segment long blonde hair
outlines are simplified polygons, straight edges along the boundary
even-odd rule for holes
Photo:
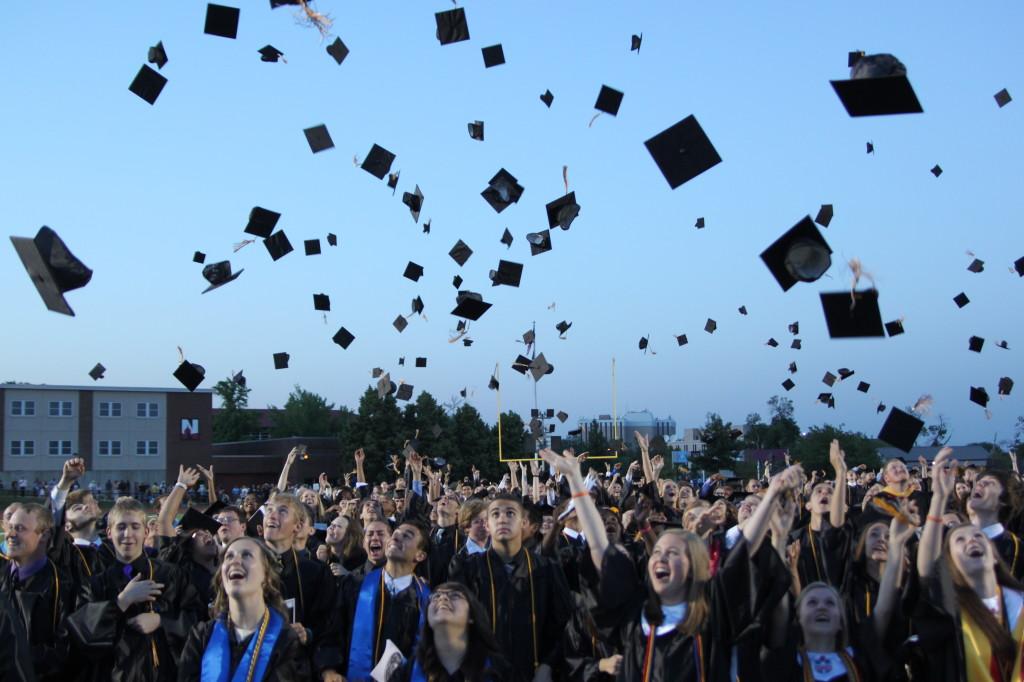
[[[275,609],[286,618],[290,615],[284,604],[281,592],[280,561],[274,552],[261,540],[247,536],[241,536],[229,542],[225,547],[224,556],[229,548],[237,542],[246,541],[254,543],[259,548],[265,575],[265,580],[263,586],[263,598],[266,605]],[[228,597],[224,589],[221,569],[223,565],[223,557],[217,569],[214,581],[214,594],[213,613],[214,617],[219,617],[223,614],[228,613]]]
[[[676,528],[671,528],[662,532],[659,538],[666,536],[674,536],[683,540],[689,560],[689,573],[686,579],[686,589],[684,599],[687,606],[687,616],[677,626],[678,633],[688,636],[695,635],[702,630],[709,616],[710,608],[707,592],[707,586],[711,578],[710,559],[704,541],[694,533]],[[644,607],[644,613],[649,623],[656,627],[662,622],[663,617],[660,599],[648,580],[649,595]]]

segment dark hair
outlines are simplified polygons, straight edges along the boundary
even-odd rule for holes
[[[236,506],[230,505],[226,505],[220,509],[218,513],[231,513],[235,514],[238,519],[240,523],[245,524],[246,520],[246,517],[240,508]]]
[[[459,668],[465,680],[483,680],[494,679],[491,665],[494,660],[501,656],[501,651],[490,626],[490,620],[486,611],[474,594],[463,584],[455,582],[447,582],[438,586],[435,591],[457,591],[467,600],[469,611],[467,627],[467,645],[465,655]],[[416,655],[428,682],[439,682],[448,679],[448,675],[438,656],[434,640],[434,631],[426,619],[419,639]]]
[[[999,521],[1005,524],[1013,518],[1019,515],[1020,500],[1021,496],[1020,483],[1007,472],[994,469],[987,469],[976,475],[975,484],[983,478],[991,478],[999,482],[1003,490],[999,498],[1000,505],[998,515]]]
[[[500,492],[492,496],[494,497],[487,501],[487,508],[489,509],[491,505],[497,502],[509,502],[514,503],[519,506],[521,513],[525,510],[522,498],[506,492]]]
[[[263,586],[263,598],[267,607],[275,609],[288,620],[289,614],[283,603],[280,561],[277,555],[261,540],[247,536],[241,536],[229,542],[225,548],[224,557],[228,549],[237,542],[248,541],[257,545],[265,573],[265,582]],[[216,618],[228,612],[228,597],[223,585],[221,571],[225,559],[221,558],[212,582],[214,590],[213,612]]]
[[[416,528],[419,535],[419,539],[417,548],[425,553],[429,555],[430,545],[430,529],[425,523],[418,519],[414,518],[410,518],[402,521],[397,525],[407,525]]]

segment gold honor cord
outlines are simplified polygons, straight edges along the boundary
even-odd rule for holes
[[[53,615],[52,617],[54,634],[56,634],[58,622],[58,612],[60,600],[60,581],[56,567],[52,560],[48,559],[53,575],[55,590],[53,611]]]
[[[256,665],[257,664],[270,618],[269,610],[265,610],[264,616],[260,626],[246,678],[246,682],[254,682],[254,676]]]
[[[534,671],[539,666],[538,653],[538,646],[536,622],[536,605],[534,583],[532,572],[532,562],[529,550],[524,550],[527,561],[531,600],[531,619]],[[496,617],[497,613],[496,594],[496,587],[493,572],[490,561],[490,555],[492,550],[487,550],[484,559],[488,569],[490,585],[492,632],[496,634]]]
[[[92,571],[84,554],[78,546],[72,543],[72,546],[81,558],[84,567],[89,577],[93,575]]]

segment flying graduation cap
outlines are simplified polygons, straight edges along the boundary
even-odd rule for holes
[[[209,282],[209,286],[202,292],[204,294],[222,286],[232,281],[238,277],[244,272],[244,268],[233,274],[230,261],[221,261],[219,262],[205,265],[202,272],[204,278]]]
[[[89,372],[89,376],[95,381],[105,378],[104,376],[106,369],[101,363],[97,363]]]
[[[644,144],[667,181],[671,189],[675,189],[721,162],[721,158],[695,117],[690,115],[662,132],[647,140]]]
[[[232,39],[236,39],[240,13],[238,8],[209,3],[207,7],[204,30],[204,34]]]
[[[149,48],[147,58],[148,63],[156,65],[158,69],[161,69],[168,61],[167,53],[161,40],[156,45]]]
[[[68,292],[83,287],[91,280],[93,272],[80,260],[73,255],[58,234],[47,226],[43,226],[34,238],[10,237],[11,241],[32,281],[48,310],[71,316],[75,314],[63,296]]]
[[[450,10],[435,13],[436,28],[436,36],[442,46],[458,42],[469,40],[470,36],[464,8],[455,8]]]
[[[864,56],[860,53],[851,53],[850,58],[851,76],[849,80],[830,81],[832,86],[848,113],[852,117],[915,113],[922,113],[923,110],[907,77],[906,67],[892,54],[879,54]]]
[[[167,78],[147,65],[143,65],[129,86],[130,91],[151,105],[154,105],[167,82]]]
[[[524,191],[523,187],[517,183],[517,179],[502,167],[490,180],[487,187],[481,194],[486,201],[499,214],[511,204],[518,202]]]
[[[805,217],[780,237],[761,253],[760,257],[783,290],[787,291],[798,282],[814,282],[824,275],[831,265],[831,249],[809,216]]]

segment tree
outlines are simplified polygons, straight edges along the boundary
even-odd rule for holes
[[[455,444],[455,451],[450,462],[457,471],[468,473],[474,464],[481,471],[483,476],[489,479],[500,478],[500,473],[506,465],[498,461],[496,449],[492,452],[490,428],[485,424],[477,410],[466,402],[456,410],[452,418]]]
[[[846,462],[850,468],[862,464],[876,470],[881,464],[878,454],[878,447],[876,441],[859,432],[846,431],[843,425],[836,426],[826,425],[812,427],[791,449],[791,456],[794,462],[800,462],[808,473],[812,470],[825,470],[828,477],[832,477],[834,473],[829,464],[829,450],[832,439],[837,439],[846,456]]]
[[[791,400],[781,396],[774,396],[767,401],[772,416],[765,435],[765,448],[776,449],[791,449],[800,438],[800,429],[794,418],[794,408]]]
[[[504,459],[515,459],[532,458],[534,454],[532,447],[533,441],[522,417],[513,411],[507,411],[501,415],[502,439],[502,455]],[[497,462],[497,423],[491,429],[489,451],[495,453],[494,458]],[[502,467],[507,468],[507,463],[499,463],[499,469]],[[477,465],[483,472],[485,467]]]
[[[249,393],[251,389],[229,378],[220,381],[213,387],[213,391],[221,399],[221,408],[213,420],[213,442],[226,442],[239,441],[247,438],[258,429],[258,420],[255,414],[247,410]]]
[[[276,437],[312,437],[336,435],[336,429],[333,424],[332,414],[333,404],[327,403],[326,399],[312,392],[307,391],[296,385],[282,409],[271,406],[272,434]]]
[[[585,450],[591,454],[600,456],[606,454],[610,446],[608,439],[604,436],[596,419],[589,424]]]
[[[722,470],[732,470],[735,466],[742,431],[733,427],[732,422],[724,422],[720,415],[716,413],[708,413],[706,423],[702,430],[702,440],[705,446],[703,452],[690,455],[691,469],[703,471],[709,475]]]
[[[944,416],[939,414],[937,423],[929,425],[921,432],[919,439],[924,438],[928,446],[935,447],[940,447],[946,445],[949,441],[951,437],[951,428]]]
[[[377,481],[383,478],[386,467],[390,465],[390,454],[399,454],[405,441],[412,437],[413,433],[404,431],[403,416],[393,395],[389,395],[381,399],[374,388],[368,388],[361,397],[358,409],[344,440],[344,469],[351,471],[354,467],[349,453],[363,447],[366,454],[365,470],[369,481]]]
[[[743,433],[744,447],[752,449],[765,449],[767,445],[769,426],[763,422],[760,414],[755,412],[748,415],[744,424]]]

